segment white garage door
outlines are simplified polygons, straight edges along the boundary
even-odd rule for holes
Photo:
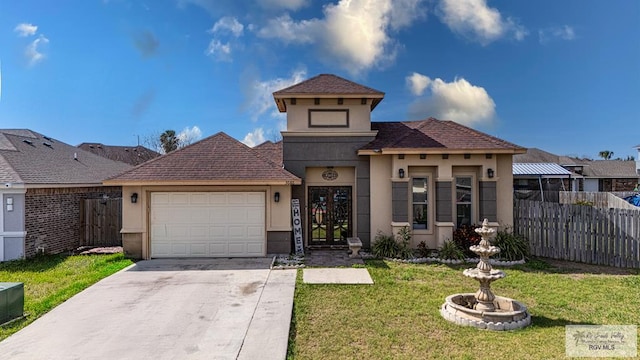
[[[151,257],[244,257],[265,255],[265,194],[261,192],[159,192],[151,194]]]

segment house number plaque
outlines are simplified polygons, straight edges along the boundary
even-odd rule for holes
[[[337,179],[338,177],[338,173],[333,169],[326,169],[322,174],[322,178],[327,181],[333,181]]]

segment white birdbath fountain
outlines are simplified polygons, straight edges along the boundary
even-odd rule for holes
[[[489,259],[492,256],[500,252],[499,248],[491,245],[490,239],[496,231],[488,226],[488,220],[484,219],[482,227],[474,230],[483,238],[478,245],[471,246],[470,250],[481,258],[476,267],[464,270],[463,274],[480,282],[480,288],[475,294],[471,293],[454,294],[447,297],[440,311],[444,318],[457,324],[491,330],[511,330],[526,327],[532,322],[525,305],[510,298],[495,296],[491,290],[491,283],[506,276],[503,271],[493,269]]]

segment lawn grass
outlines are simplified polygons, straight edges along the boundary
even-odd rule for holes
[[[496,332],[458,326],[443,319],[438,312],[445,298],[453,293],[474,292],[479,287],[477,282],[462,275],[462,270],[474,265],[451,266],[438,264],[404,264],[378,260],[366,261],[366,266],[375,282],[374,286],[360,285],[312,285],[302,283],[300,270],[296,289],[288,358],[293,359],[556,359],[565,357],[565,325],[592,324],[614,324],[633,325],[640,324],[639,300],[640,276],[637,271],[624,275],[601,274],[596,272],[576,271],[553,267],[540,260],[533,261],[528,264],[505,269],[508,277],[493,283],[492,288],[497,295],[511,297],[527,305],[532,316],[532,325],[524,329],[506,332]]]
[[[32,259],[12,261],[0,264],[0,282],[24,282],[25,304],[24,309],[26,317],[22,319],[0,327],[0,341],[21,329],[56,306],[98,281],[132,264],[131,260],[127,259],[121,254],[113,254],[109,255],[79,255],[75,256],[57,255],[40,256]]]

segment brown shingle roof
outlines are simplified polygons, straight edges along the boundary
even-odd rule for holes
[[[330,96],[341,97],[362,98],[373,99],[371,106],[372,111],[384,96],[384,92],[379,91],[332,74],[321,74],[304,81],[273,93],[274,98],[281,113],[286,111],[286,105],[283,98],[310,97],[323,97]]]
[[[276,164],[281,165],[283,164],[283,152],[282,141],[273,142],[267,141],[263,143],[252,148],[259,153],[263,157],[267,159]]]
[[[444,121],[430,118],[422,121],[394,122],[371,122],[371,128],[378,131],[377,138],[365,146],[360,150],[382,150],[429,150],[441,152],[481,150],[494,151],[501,151],[511,153],[524,153],[525,148],[467,127],[452,121]]]
[[[77,146],[84,150],[112,160],[126,163],[135,166],[159,156],[160,154],[143,146],[134,146],[130,147],[124,146],[118,146],[106,145],[99,143],[83,143]]]
[[[105,184],[129,184],[133,183],[142,184],[148,183],[211,184],[229,184],[234,183],[243,184],[300,184],[302,180],[285,170],[281,166],[262,157],[253,149],[241,143],[224,133],[221,132],[183,148],[149,161],[125,173],[106,181]]]
[[[636,166],[635,161],[617,160],[593,160],[585,162],[585,166],[583,172],[584,175],[589,177],[606,178],[634,178],[638,180],[639,176],[636,172]]]
[[[101,184],[103,180],[128,170],[131,166],[123,163],[110,160],[93,154],[30,130],[22,129],[0,130],[0,183],[19,183],[27,185],[58,185],[87,184]]]

